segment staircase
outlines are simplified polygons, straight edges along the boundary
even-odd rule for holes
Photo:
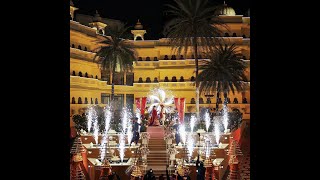
[[[147,157],[148,166],[147,169],[153,169],[153,171],[157,179],[162,174],[163,174],[165,178],[166,174],[167,157],[166,148],[166,144],[164,138],[164,130],[162,126],[150,126],[152,127],[148,127],[147,131],[150,135],[149,144],[148,143],[149,149],[149,154]]]

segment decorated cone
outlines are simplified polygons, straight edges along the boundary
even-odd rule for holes
[[[71,180],[86,180],[85,174],[84,173],[80,165],[80,163],[75,163],[71,168]]]
[[[230,147],[228,152],[227,155],[229,155],[229,160],[230,172],[228,178],[230,180],[240,180],[239,173],[239,163],[238,156],[242,156],[243,155],[238,144],[236,140],[231,140]]]
[[[76,138],[71,148],[70,153],[74,155],[80,153],[84,152],[84,150],[81,139],[80,137],[76,137]]]
[[[112,169],[108,160],[105,158],[103,162],[103,164],[100,170],[100,173],[99,180],[108,180],[108,176],[111,175],[111,169]]]

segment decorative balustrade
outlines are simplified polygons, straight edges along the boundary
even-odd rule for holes
[[[70,57],[82,59],[87,60],[92,62],[96,53],[94,53],[78,49],[74,48],[71,48],[70,46]]]

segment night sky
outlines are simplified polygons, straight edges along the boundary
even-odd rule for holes
[[[104,18],[116,19],[126,23],[131,26],[134,26],[138,18],[142,24],[147,31],[145,35],[146,40],[154,39],[158,39],[164,37],[162,33],[164,23],[166,22],[166,17],[164,16],[164,12],[166,7],[163,5],[174,2],[171,0],[73,0],[74,5],[79,9],[77,12],[82,14],[93,15],[95,14],[95,10],[98,10],[99,14]],[[250,8],[250,0],[227,0],[226,3],[227,4],[235,9],[236,14],[242,15],[246,15],[247,10]],[[223,0],[208,0],[215,4],[223,4]]]

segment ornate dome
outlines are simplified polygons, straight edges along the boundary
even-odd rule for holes
[[[101,19],[100,15],[96,9],[96,13],[94,17],[93,18],[93,22],[101,22],[102,19]]]
[[[226,3],[225,5],[225,1],[223,5],[221,8],[220,8],[216,10],[215,14],[218,15],[234,16],[236,15],[235,11],[232,7],[228,7]]]
[[[134,27],[134,29],[141,30],[139,29],[143,29],[143,25],[139,22],[139,18],[138,21]]]

